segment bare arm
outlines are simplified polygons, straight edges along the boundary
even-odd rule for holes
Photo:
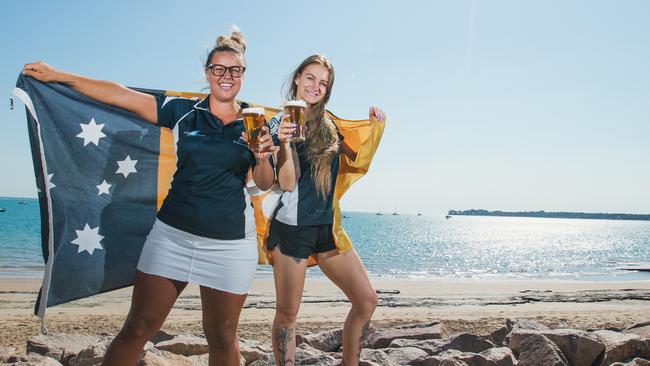
[[[295,187],[297,177],[294,159],[293,150],[288,139],[295,128],[295,124],[287,122],[288,115],[283,115],[278,132],[278,138],[280,141],[280,146],[277,154],[278,170],[278,179],[279,185],[282,190],[291,192]]]
[[[278,153],[278,179],[280,188],[284,191],[290,192],[294,190],[296,182],[296,171],[293,154],[293,150],[289,142],[281,143]]]
[[[253,179],[258,188],[262,190],[268,190],[272,185],[275,178],[275,173],[269,161],[269,158],[274,150],[277,149],[273,144],[272,139],[268,131],[268,127],[262,127],[263,135],[260,137],[261,153],[255,152],[254,153],[256,160],[256,164],[253,170]],[[241,134],[245,137],[245,133]]]
[[[57,70],[41,61],[33,63],[25,64],[22,71],[24,75],[32,77],[43,82],[57,82],[69,85],[77,91],[97,101],[130,111],[146,121],[157,124],[157,108],[155,98],[151,95],[133,90],[127,88],[117,83],[109,81],[98,80],[70,73]]]

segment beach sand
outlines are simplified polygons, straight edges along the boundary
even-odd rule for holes
[[[505,319],[519,317],[532,319],[553,327],[567,327],[583,329],[624,328],[638,322],[650,320],[650,281],[595,282],[532,280],[377,280],[371,281],[379,293],[380,303],[373,318],[373,327],[384,328],[408,324],[442,321],[450,332],[470,332],[476,334],[486,334],[504,325]],[[51,333],[93,334],[106,333],[117,334],[129,310],[131,287],[52,307],[46,311],[45,324]],[[0,347],[11,347],[24,354],[26,339],[40,334],[40,320],[32,314],[40,280],[32,279],[0,279]],[[298,334],[341,327],[350,306],[341,292],[327,280],[309,278],[306,284],[303,301],[298,320]],[[274,292],[272,279],[255,280],[240,320],[240,337],[269,342],[274,312]],[[173,334],[202,334],[199,289],[191,284],[180,297],[162,329]]]

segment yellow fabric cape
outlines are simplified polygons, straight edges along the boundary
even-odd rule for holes
[[[339,133],[344,136],[347,145],[358,154],[353,162],[345,154],[340,155],[339,171],[336,180],[333,203],[334,214],[333,227],[333,235],[337,249],[342,253],[353,249],[352,243],[347,234],[341,225],[340,200],[347,190],[368,171],[373,157],[379,145],[384,129],[385,123],[380,123],[373,117],[366,120],[348,120],[340,118],[328,111],[329,116],[339,129]],[[272,264],[272,254],[266,250],[266,241],[271,217],[277,205],[282,192],[276,184],[269,190],[261,191],[251,182],[248,187],[254,209],[258,244],[259,264]],[[163,146],[167,146],[166,160],[160,162],[159,176],[169,177],[169,179],[158,179],[166,184],[171,184],[171,177],[175,169],[175,161],[172,135],[170,131],[161,137],[161,159],[163,154]],[[189,98],[204,98],[206,94],[166,91],[165,95]],[[248,102],[252,107],[264,107],[267,121],[278,113],[279,109]],[[315,265],[317,260],[313,257],[309,257],[309,265]],[[158,206],[162,204],[164,196],[160,196]],[[167,192],[168,188],[158,191]]]

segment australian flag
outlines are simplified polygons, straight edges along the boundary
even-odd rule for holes
[[[46,307],[131,285],[142,246],[153,224],[159,206],[167,193],[175,167],[173,137],[170,131],[147,122],[126,111],[99,103],[62,84],[40,82],[28,77],[20,76],[12,95],[26,104],[29,136],[40,205],[43,256],[46,265],[43,283],[36,304],[35,313],[43,318]],[[153,95],[166,92],[148,90]]]

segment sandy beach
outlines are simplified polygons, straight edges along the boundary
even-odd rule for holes
[[[373,327],[381,328],[414,323],[442,321],[451,332],[467,331],[476,334],[486,334],[502,326],[507,318],[522,317],[532,319],[553,327],[569,327],[581,329],[610,328],[624,328],[638,322],[650,320],[650,281],[590,282],[572,281],[500,280],[372,280],[379,295],[380,303],[373,319]],[[118,332],[129,310],[131,287],[49,308],[44,322],[51,333],[93,334]],[[19,353],[24,351],[27,338],[40,334],[40,320],[32,314],[40,279],[0,279],[0,347],[14,347]],[[299,333],[306,333],[340,327],[350,306],[341,292],[325,279],[308,279],[298,321]],[[274,313],[274,293],[272,279],[255,280],[240,320],[240,337],[268,342]],[[187,286],[162,328],[169,333],[201,334],[201,314],[198,286]]]

